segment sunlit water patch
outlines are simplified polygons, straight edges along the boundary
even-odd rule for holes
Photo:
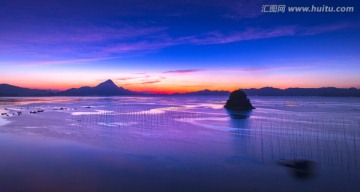
[[[110,114],[114,112],[115,111],[103,110],[97,110],[93,111],[87,111],[73,112],[70,114],[75,115],[100,115],[105,113],[109,113]]]

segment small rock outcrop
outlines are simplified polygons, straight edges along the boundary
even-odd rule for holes
[[[225,105],[224,108],[231,110],[242,111],[249,111],[256,108],[250,103],[250,101],[247,97],[246,93],[240,90],[236,90],[231,93],[230,96]]]

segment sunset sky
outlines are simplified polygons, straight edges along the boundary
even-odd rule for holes
[[[360,87],[360,4],[358,0],[337,1],[323,0],[285,0],[279,1],[261,0],[99,0],[0,0],[0,82],[24,87],[62,90],[73,87],[92,86],[111,78],[117,85],[135,91],[166,92],[177,92],[194,91],[203,89],[232,90],[240,88],[258,88],[268,86],[281,88],[294,87]],[[355,12],[349,13],[261,13],[262,5],[270,4],[292,6],[354,6]]]

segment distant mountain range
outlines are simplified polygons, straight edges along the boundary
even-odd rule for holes
[[[109,79],[110,80],[104,81],[106,82],[101,83],[95,87],[88,87],[74,88],[63,91],[56,93],[56,95],[63,96],[109,96],[128,95],[132,95],[139,94],[141,93],[134,92],[117,86],[113,81]]]
[[[360,97],[360,89],[352,88],[336,88],[332,87],[316,88],[293,88],[281,89],[269,87],[263,87],[265,88],[254,89],[256,88],[248,89],[240,89],[243,91],[249,96],[314,96],[335,97]],[[202,91],[192,92],[181,94],[175,94],[178,95],[204,95],[202,96],[211,95],[228,95],[231,93],[227,91],[216,91],[204,90]]]
[[[122,87],[118,87],[112,80],[108,80],[94,87],[89,87],[73,88],[63,91],[59,91],[45,90],[24,88],[11,85],[7,84],[0,84],[0,97],[44,96],[117,96],[140,95],[155,95],[153,94],[149,94],[128,90]],[[360,89],[352,88],[336,88],[332,87],[318,88],[295,88],[281,89],[269,87],[257,89],[242,89],[247,95],[252,96],[316,96],[339,97],[360,97]],[[185,96],[227,96],[231,93],[228,91],[207,90],[201,90],[201,91],[185,93],[176,93],[172,95]]]
[[[19,87],[7,84],[0,84],[0,96],[6,96],[10,97],[15,96],[42,96],[49,95],[47,96],[54,95],[54,93],[55,92],[51,91],[36,89],[32,89]]]
[[[133,95],[139,95],[143,93],[135,92],[117,86],[112,80],[108,80],[94,87],[87,87],[87,86],[79,88],[73,88],[63,91],[48,91],[36,89],[31,89],[14,86],[6,84],[0,84],[0,96],[110,96]]]
[[[261,96],[313,96],[344,97],[360,97],[360,89],[352,88],[337,88],[333,87],[313,88],[293,88],[281,89],[269,87],[264,87],[266,88],[254,89],[243,89],[243,90],[247,95],[256,96],[254,95]]]
[[[228,91],[210,90],[207,89],[203,90],[194,92],[182,93],[176,93],[172,95],[181,95],[198,96],[217,96],[228,95],[231,93]]]

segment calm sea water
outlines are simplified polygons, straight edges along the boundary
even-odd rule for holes
[[[248,119],[232,117],[223,107],[227,97],[180,97],[167,97],[75,97],[29,98],[0,98],[0,112],[4,114],[0,118],[0,192],[27,191],[74,191],[129,192],[164,191],[171,192],[214,191],[360,191],[360,98],[286,97],[254,97],[250,98],[256,108]]]

